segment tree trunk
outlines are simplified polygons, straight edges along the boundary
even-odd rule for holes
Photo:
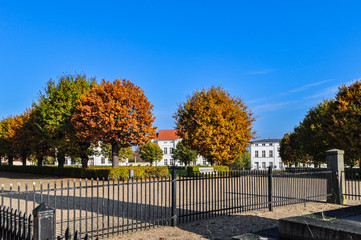
[[[40,157],[37,157],[38,162],[38,166],[43,166],[43,161],[44,157],[42,156],[38,156]]]
[[[89,157],[86,155],[82,155],[81,160],[82,168],[87,168],[88,167],[88,163]]]
[[[62,168],[64,167],[65,159],[65,155],[64,153],[59,151],[57,154],[58,167]]]
[[[26,166],[26,154],[24,154],[26,153],[22,154],[22,165],[25,166]]]
[[[13,166],[13,156],[12,155],[8,155],[8,165]]]
[[[119,166],[119,145],[115,142],[113,142],[112,145],[112,167],[114,167],[114,168]]]

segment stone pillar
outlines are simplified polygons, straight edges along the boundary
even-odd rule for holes
[[[55,231],[55,210],[51,208],[43,202],[37,207],[33,210],[34,223],[33,232],[34,240],[52,240],[54,239]]]
[[[345,203],[344,202],[343,193],[344,193],[342,185],[345,181],[344,168],[344,150],[333,149],[331,150],[326,151],[327,167],[328,170],[332,171],[332,178],[329,178],[327,182],[327,193],[332,195],[327,197],[327,202],[341,204]]]

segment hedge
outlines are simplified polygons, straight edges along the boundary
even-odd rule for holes
[[[197,174],[199,174],[199,168],[202,167],[211,167],[209,166],[187,166],[187,173],[189,176],[193,176]],[[229,171],[229,167],[227,166],[210,166],[215,170],[213,171],[218,171],[218,173],[224,173],[224,172],[228,173]]]
[[[80,178],[116,178],[127,178],[129,175],[129,170],[134,170],[134,177],[146,176],[169,175],[168,167],[142,166],[123,166],[116,168],[106,167],[108,168],[100,167],[83,168],[67,167],[61,168],[53,166],[18,166],[0,165],[0,171],[5,172],[15,172],[28,173],[42,175],[47,175],[63,177]]]

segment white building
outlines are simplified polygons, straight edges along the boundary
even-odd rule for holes
[[[105,155],[99,154],[97,155],[95,155],[89,156],[88,166],[112,166],[112,162],[110,158],[103,156]],[[77,165],[70,157],[66,157],[65,161],[65,165]],[[128,164],[128,159],[120,159],[119,162],[119,166],[127,166]],[[98,147],[94,149],[99,153],[101,153],[101,149],[102,148]],[[77,163],[80,164],[80,163],[81,162]]]
[[[153,140],[153,142],[158,144],[159,146],[163,151],[163,157],[161,161],[152,163],[155,166],[184,166],[184,164],[179,161],[175,161],[172,157],[173,149],[175,149],[178,142],[182,140],[179,136],[175,135],[177,130],[159,130],[158,134],[157,135],[157,139]],[[193,163],[193,165],[210,165],[203,157],[199,155],[197,158],[196,162]]]
[[[264,170],[271,166],[275,169],[279,170],[283,170],[284,166],[281,159],[279,155],[279,144],[281,139],[263,139],[261,140],[253,141],[251,144],[251,169],[255,169]]]

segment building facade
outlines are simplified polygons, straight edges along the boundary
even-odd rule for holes
[[[250,146],[251,152],[251,169],[262,170],[264,170],[271,166],[275,169],[280,170],[284,170],[284,165],[279,155],[279,144],[281,139],[263,139],[261,140],[253,141]]]
[[[101,154],[97,154],[99,155],[95,155],[89,156],[88,166],[112,166],[112,160],[109,158]],[[66,165],[78,165],[81,163],[79,162],[77,163],[70,158],[72,157],[66,157],[65,164]],[[128,159],[119,159],[119,166],[127,166],[128,164]],[[96,152],[101,153],[101,149],[102,148],[98,147],[94,149]]]
[[[177,130],[160,130],[157,134],[157,139],[153,140],[153,142],[158,144],[159,146],[163,151],[163,157],[161,161],[153,163],[153,166],[184,166],[184,164],[177,160],[174,160],[172,156],[173,151],[176,147],[177,144],[182,140],[176,133]],[[203,157],[199,155],[193,165],[210,165]]]

